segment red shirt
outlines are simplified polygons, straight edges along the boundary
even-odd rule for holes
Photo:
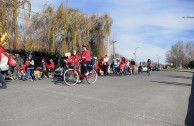
[[[76,55],[72,55],[66,60],[69,62],[73,62],[77,63],[79,59],[79,57],[76,53]]]
[[[46,66],[49,70],[50,69],[54,70],[55,66],[54,62],[50,62],[50,64],[46,64]]]
[[[125,60],[121,60],[121,63],[119,64],[124,64],[122,65],[127,64],[127,61]]]
[[[76,63],[77,65],[79,58],[80,57],[76,54],[77,55],[72,55],[66,60],[72,65],[70,66],[75,66]]]
[[[83,60],[83,64],[84,63],[88,61],[91,61],[91,58],[90,51],[88,50],[84,51],[81,53],[81,59]]]

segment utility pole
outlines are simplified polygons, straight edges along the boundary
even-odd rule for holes
[[[106,44],[106,53],[109,58],[109,37],[107,37],[106,42],[107,46]]]
[[[112,41],[113,45],[113,58],[115,58],[115,42],[118,42],[116,41]]]

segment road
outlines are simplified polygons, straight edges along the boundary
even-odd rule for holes
[[[34,82],[30,81],[12,81],[8,82],[8,89],[0,89],[0,126],[183,126],[187,112],[188,106],[188,102],[191,90],[192,78],[193,73],[185,72],[161,71],[153,71],[151,76],[141,75],[125,76],[121,77],[109,76],[108,77],[100,76],[95,84],[90,85],[85,82],[71,87],[61,84],[62,83],[55,84],[50,80],[39,80]]]

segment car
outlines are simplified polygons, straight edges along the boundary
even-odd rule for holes
[[[160,71],[160,69],[161,71],[160,66],[152,66],[152,71]]]
[[[147,72],[147,66],[143,66],[143,72]]]

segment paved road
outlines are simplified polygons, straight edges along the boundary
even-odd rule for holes
[[[184,125],[184,121],[186,116],[188,105],[188,101],[190,93],[192,80],[192,73],[182,72],[171,72],[160,71],[156,72],[152,72],[152,76],[139,75],[120,77],[115,77],[111,76],[107,77],[99,77],[95,84],[91,85],[84,83],[71,87],[60,84],[55,85],[49,80],[43,80],[34,82],[28,81],[14,81],[8,83],[8,89],[4,90],[0,90],[0,126],[180,126]]]

